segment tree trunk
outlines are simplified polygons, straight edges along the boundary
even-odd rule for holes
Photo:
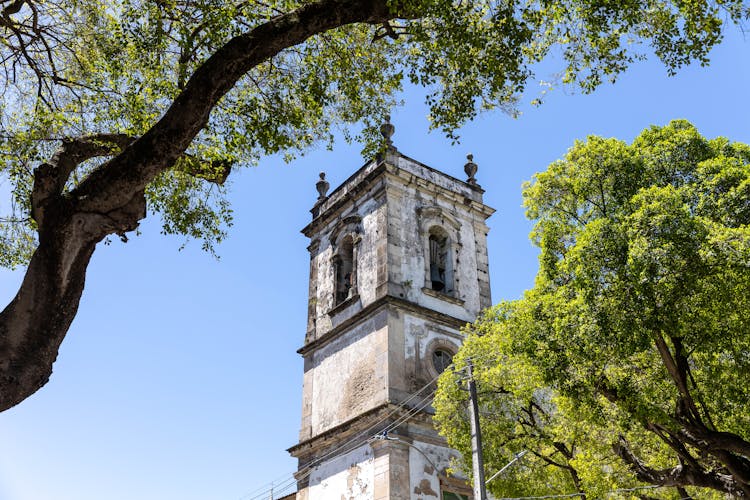
[[[232,38],[197,69],[160,120],[142,136],[134,140],[111,136],[107,140],[123,148],[121,152],[96,169],[68,194],[62,192],[69,175],[82,160],[107,153],[89,143],[72,140],[61,148],[61,153],[36,169],[32,200],[32,215],[39,225],[39,246],[32,258],[18,294],[0,315],[0,412],[14,406],[42,387],[49,378],[60,345],[76,313],[84,286],[86,269],[97,243],[108,235],[133,230],[145,215],[144,189],[159,174],[170,168],[208,121],[211,111],[219,101],[247,72],[285,49],[303,42],[311,36],[352,23],[379,24],[404,15],[393,11],[387,0],[320,0],[273,19],[244,34]]]
[[[145,216],[145,199],[142,192],[122,209],[106,214],[75,212],[71,215],[62,203],[47,213],[45,225],[51,229],[40,231],[40,243],[32,257],[20,288],[13,300],[0,314],[0,410],[4,410],[17,404],[43,386],[48,380],[60,346],[76,314],[84,287],[86,270],[96,244],[108,234],[135,229],[138,221]]]

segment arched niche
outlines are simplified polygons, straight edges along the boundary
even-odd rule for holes
[[[424,283],[423,288],[449,297],[457,297],[457,275],[456,271],[458,253],[460,246],[460,224],[455,216],[445,209],[438,206],[427,206],[418,208],[419,226],[424,259]]]
[[[340,219],[331,232],[330,239],[332,248],[333,290],[333,308],[342,304],[358,295],[357,282],[358,256],[358,245],[361,240],[361,217],[357,215],[351,215]]]

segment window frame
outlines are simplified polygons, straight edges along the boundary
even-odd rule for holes
[[[424,283],[422,289],[425,294],[442,298],[459,300],[459,283],[457,270],[461,246],[460,239],[460,230],[461,226],[456,217],[446,209],[433,204],[433,206],[418,207],[419,227],[422,243],[422,251],[424,263]],[[431,272],[431,239],[434,235],[437,238],[445,238],[446,265],[444,286],[442,290],[435,290],[432,285]]]
[[[426,376],[428,380],[433,379],[440,375],[433,362],[433,353],[437,351],[444,351],[450,354],[452,358],[457,354],[459,347],[459,343],[442,336],[437,338],[433,338],[425,347],[424,350],[425,355],[422,361],[422,369],[426,371]]]
[[[347,301],[357,294],[355,248],[354,238],[352,234],[347,233],[342,236],[338,242],[336,250],[332,258],[334,279],[333,293],[334,295],[333,304],[334,308]],[[345,294],[340,296],[342,287],[345,288]],[[344,272],[348,274],[348,278],[340,276]],[[348,280],[348,286],[343,282]]]

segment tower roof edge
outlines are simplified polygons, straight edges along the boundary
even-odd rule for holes
[[[327,195],[319,197],[316,203],[310,211],[314,220],[300,231],[309,237],[320,219],[347,201],[379,175],[387,170],[389,166],[397,171],[405,172],[428,182],[436,185],[443,189],[463,196],[467,199],[486,208],[488,218],[495,210],[484,206],[482,198],[485,191],[478,184],[461,180],[408,156],[395,149],[387,149],[385,153],[373,159],[369,160]]]

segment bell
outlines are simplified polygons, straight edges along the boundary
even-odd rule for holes
[[[436,291],[442,291],[445,286],[440,268],[434,264],[430,266],[431,288]]]

